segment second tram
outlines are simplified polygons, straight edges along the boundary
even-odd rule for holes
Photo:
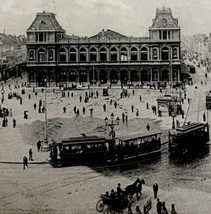
[[[190,123],[192,124],[185,125],[169,132],[169,151],[170,155],[183,155],[189,153],[194,153],[198,152],[198,148],[199,149],[206,145],[209,141],[210,140],[209,135],[209,125],[206,123]]]

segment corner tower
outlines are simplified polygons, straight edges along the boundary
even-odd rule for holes
[[[153,22],[151,27],[149,27],[149,35],[151,40],[152,40],[161,41],[159,40],[165,41],[163,40],[170,41],[180,41],[181,37],[180,36],[180,28],[178,24],[178,19],[173,17],[171,9],[163,7],[164,8],[158,9],[157,7],[155,19],[153,19]]]

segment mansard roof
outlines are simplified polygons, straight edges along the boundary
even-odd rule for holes
[[[100,39],[104,40],[104,39],[106,40],[112,38],[127,38],[127,36],[121,34],[116,32],[109,29],[106,30],[106,32],[103,28],[102,31],[97,34],[88,38],[93,39],[97,38],[95,39]]]
[[[31,25],[27,30],[28,31],[64,31],[57,21],[54,13],[49,13],[44,11],[41,13],[37,13],[36,17],[32,24]]]
[[[173,28],[178,29],[180,28],[178,24],[178,19],[175,19],[172,14],[172,12],[170,8],[166,8],[164,7],[160,9],[158,7],[156,11],[156,16],[154,20],[153,18],[153,23],[151,27],[150,26],[151,30],[153,28]]]

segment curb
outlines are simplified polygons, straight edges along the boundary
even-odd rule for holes
[[[23,164],[23,161],[0,161],[0,164]],[[36,161],[34,162],[28,162],[28,164],[49,164],[49,161]]]

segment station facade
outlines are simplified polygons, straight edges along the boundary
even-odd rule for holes
[[[170,8],[162,8],[156,10],[156,15],[152,22],[152,26],[149,27],[149,37],[129,37],[111,30],[103,30],[97,34],[91,37],[84,37],[68,36],[65,31],[60,25],[56,19],[54,14],[45,12],[37,14],[35,19],[31,25],[27,30],[27,66],[28,82],[41,87],[47,80],[47,85],[52,86],[62,84],[70,84],[73,82],[84,83],[119,84],[151,83],[164,82],[168,83],[175,82],[180,82],[181,70],[181,43],[180,28],[178,24],[178,20],[173,17],[172,12]]]

